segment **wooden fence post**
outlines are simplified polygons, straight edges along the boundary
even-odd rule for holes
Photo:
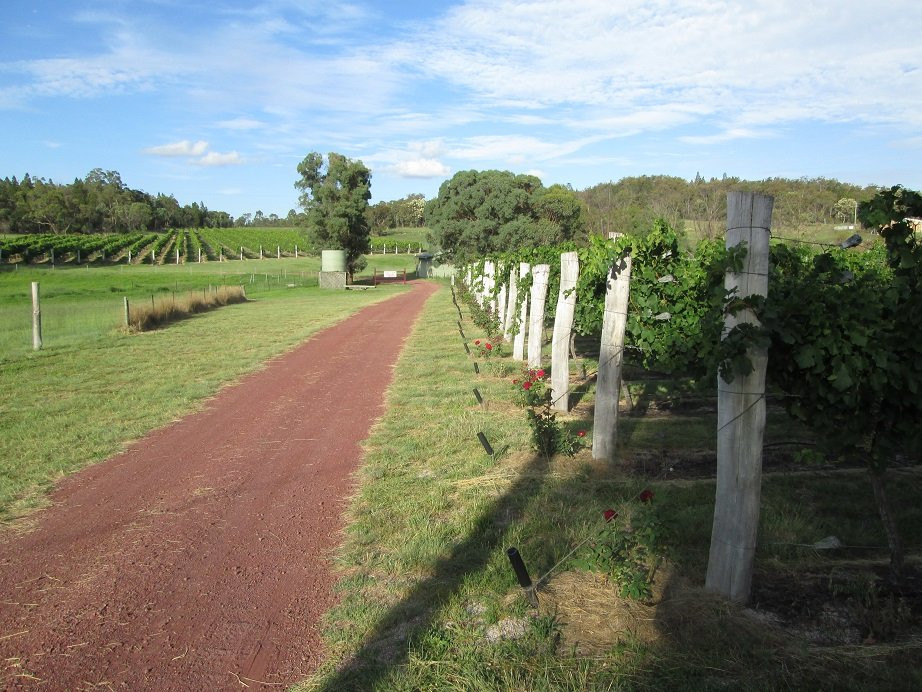
[[[484,263],[483,291],[484,297],[484,308],[489,308],[491,316],[495,319],[496,311],[495,284],[495,263],[489,260]]]
[[[594,459],[614,461],[617,441],[618,407],[619,403],[625,332],[628,308],[631,267],[631,256],[626,256],[612,264],[606,284],[606,292],[596,390],[592,454]]]
[[[518,278],[516,269],[514,266],[510,272],[509,284],[502,328],[504,339],[509,340],[512,336],[511,329],[515,319],[515,311],[518,295]]]
[[[501,333],[503,333],[503,325],[505,324],[507,303],[507,284],[503,283],[500,287],[497,299],[497,322]]]
[[[561,268],[560,283],[552,339],[551,374],[552,408],[565,412],[569,412],[569,349],[576,303],[576,294],[575,290],[579,273],[579,264],[577,252],[567,252],[560,255]]]
[[[43,347],[42,333],[40,299],[39,282],[31,282],[32,309],[32,338],[34,350],[39,350]]]
[[[718,422],[716,500],[705,588],[733,601],[744,602],[749,599],[760,510],[762,450],[766,411],[765,398],[765,378],[767,363],[767,349],[751,346],[746,353],[754,368],[747,376],[736,375],[731,384],[718,377]],[[737,273],[728,271],[725,277],[725,289],[736,289],[736,296],[742,298],[752,295],[767,296],[768,280],[769,244],[773,197],[750,193],[730,192],[727,199],[728,210],[726,243],[727,249],[744,243],[748,249],[742,269]],[[760,324],[749,309],[725,315],[724,335],[739,323]]]
[[[525,342],[528,325],[528,316],[529,296],[523,294],[521,304],[517,318],[517,331],[514,338],[513,359],[519,361],[525,361]],[[524,279],[531,272],[530,264],[526,263],[520,263],[519,268],[519,279]]]
[[[528,368],[541,368],[541,355],[544,327],[544,317],[549,275],[549,265],[535,265],[532,270],[533,280],[531,291],[531,298],[528,340]]]
[[[123,297],[124,309],[124,324],[127,330],[130,325],[130,311],[129,300],[127,296]]]

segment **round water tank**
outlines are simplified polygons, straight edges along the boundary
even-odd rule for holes
[[[321,257],[321,271],[328,272],[346,272],[346,251],[342,250],[322,250]]]

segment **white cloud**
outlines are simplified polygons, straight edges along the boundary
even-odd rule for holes
[[[226,153],[221,153],[212,151],[199,158],[192,159],[190,163],[203,166],[217,166],[238,165],[243,163],[243,159],[237,151],[233,151]]]
[[[741,139],[756,139],[776,136],[773,133],[745,128],[731,128],[719,133],[711,135],[689,136],[680,137],[679,140],[691,144],[710,144],[721,143]]]
[[[145,153],[158,156],[171,157],[195,157],[204,155],[207,150],[209,145],[207,141],[201,140],[193,142],[189,140],[180,140],[180,141],[152,147],[144,149]]]
[[[225,129],[242,131],[260,129],[266,127],[266,123],[262,121],[250,118],[240,117],[235,119],[219,121],[216,126]]]
[[[421,158],[402,161],[388,167],[388,170],[401,177],[410,178],[445,178],[450,174],[451,170],[447,165],[435,159],[427,158]]]

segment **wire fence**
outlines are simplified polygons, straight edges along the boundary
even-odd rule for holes
[[[298,271],[271,274],[251,272],[204,277],[177,278],[157,287],[124,285],[109,287],[110,295],[89,294],[81,295],[80,291],[57,288],[40,294],[41,339],[43,348],[78,346],[125,328],[125,297],[132,306],[142,302],[155,304],[167,300],[174,300],[195,292],[207,293],[222,286],[242,286],[249,298],[258,298],[274,292],[307,286],[317,285],[317,271]],[[0,360],[16,359],[33,352],[33,309],[29,282],[23,281],[22,287],[6,294],[0,301]]]

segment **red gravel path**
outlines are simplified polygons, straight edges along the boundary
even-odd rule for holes
[[[317,620],[334,602],[328,555],[338,542],[342,510],[361,456],[359,444],[383,410],[384,395],[404,339],[435,285],[417,283],[410,291],[373,306],[320,333],[235,386],[223,390],[200,412],[152,433],[117,456],[66,479],[53,494],[54,506],[40,514],[37,529],[23,536],[0,536],[0,663],[4,688],[86,689],[99,684],[129,690],[218,690],[292,683],[315,668],[322,656]]]

